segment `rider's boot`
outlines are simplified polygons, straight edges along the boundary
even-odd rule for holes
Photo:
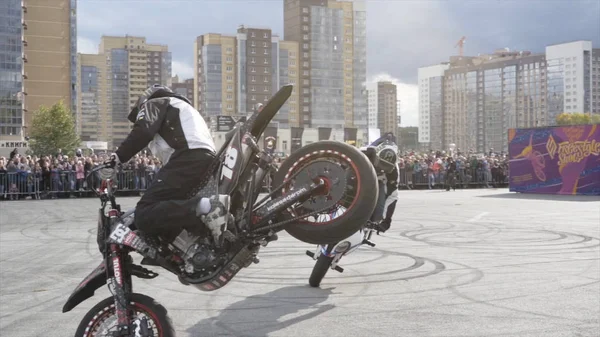
[[[230,195],[218,195],[210,198],[209,199],[205,198],[200,199],[196,207],[196,216],[199,216],[212,234],[215,241],[218,245],[220,243],[222,234],[226,231],[228,222],[230,215],[229,211],[230,205]]]

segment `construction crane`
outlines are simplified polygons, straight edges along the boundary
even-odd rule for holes
[[[455,48],[458,47],[459,47],[459,55],[462,56],[463,56],[463,47],[466,40],[466,37],[464,36],[456,43]]]

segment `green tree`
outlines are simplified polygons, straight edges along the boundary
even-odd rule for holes
[[[594,120],[598,121],[600,118],[597,117],[597,115],[592,115],[585,113],[562,113],[556,117],[556,125],[575,125],[590,124],[594,123]]]
[[[42,105],[38,110],[34,112],[30,130],[30,149],[37,155],[45,155],[56,154],[60,148],[64,154],[68,154],[73,153],[80,144],[80,140],[75,129],[75,122],[72,114],[69,109],[65,106],[63,100],[48,108]]]
[[[591,117],[591,123],[594,124],[600,124],[600,114],[593,114]]]

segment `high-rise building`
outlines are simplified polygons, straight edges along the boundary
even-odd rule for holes
[[[104,54],[92,55],[94,54],[78,54],[77,92],[77,104],[76,108],[77,132],[83,141],[106,141],[110,138],[110,134],[112,127],[109,120],[108,107],[109,91],[111,88],[109,85],[110,76],[107,72],[107,60]]]
[[[196,54],[194,86],[194,104],[205,117],[212,117],[221,115],[244,116],[253,111],[258,103],[266,103],[284,84],[291,84],[295,86],[291,96],[272,121],[282,128],[299,125],[299,121],[298,76],[298,43],[289,41],[282,41],[267,28],[255,28],[240,26],[235,37],[218,34],[205,34],[196,39]]]
[[[5,27],[0,34],[0,53],[3,57],[0,61],[0,97],[2,97],[0,120],[0,137],[8,139],[27,137],[27,129],[30,124],[33,112],[43,105],[48,107],[62,100],[68,108],[74,110],[76,61],[76,0],[50,0],[7,0],[0,3],[1,27]]]
[[[432,149],[442,149],[443,131],[442,119],[443,117],[443,104],[444,72],[450,67],[447,63],[417,69],[418,71],[419,103],[419,128],[418,137],[419,143],[426,143]]]
[[[235,115],[238,98],[237,91],[235,87],[237,82],[236,77],[238,65],[236,58],[236,37],[232,36],[217,34],[207,34],[197,37],[194,46],[195,69],[194,78],[194,105],[200,112],[203,116],[207,117],[221,115]]]
[[[518,127],[532,127],[547,124],[546,107],[547,92],[544,84],[547,78],[544,54],[533,55],[529,52],[513,52],[506,50],[499,50],[492,54],[475,57],[451,57],[449,67],[444,74],[443,131],[442,147],[447,148],[449,144],[455,144],[461,150],[489,151],[490,148],[498,151],[507,150],[508,142],[508,129]]]
[[[593,48],[592,51],[592,106],[591,111],[596,114],[600,114],[600,48]]]
[[[591,112],[592,102],[592,45],[591,41],[576,41],[568,43],[546,46],[546,58],[548,61],[548,70],[550,82],[548,82],[550,94],[554,97],[555,93],[557,98],[564,94],[564,104],[560,110],[555,108],[549,110],[549,117],[553,122],[556,115],[562,112],[572,112],[587,113]]]
[[[335,128],[356,127],[366,132],[368,121],[367,95],[365,86],[366,78],[366,6],[363,0],[346,1],[334,0],[284,0],[284,40],[296,41],[299,45],[300,80],[299,85],[301,126],[330,127]]]
[[[492,149],[496,151],[508,151],[508,128],[540,127],[554,124],[557,116],[564,112],[600,112],[600,93],[598,83],[600,79],[600,56],[597,49],[592,49],[591,41],[577,41],[546,47],[546,53],[535,54],[505,49],[498,50],[494,53],[472,57],[451,57],[448,64],[419,69],[420,115],[420,128],[419,142],[430,143],[431,148],[444,148],[453,143],[462,150],[471,150],[482,152]],[[443,98],[435,105],[440,107],[440,118],[434,116],[429,106],[434,96],[426,79],[433,75],[443,86]],[[439,134],[443,135],[440,143],[431,139]],[[442,133],[432,131],[438,129],[437,121],[441,121]]]
[[[192,78],[181,81],[178,76],[174,76],[171,80],[171,84],[170,88],[175,92],[185,97],[192,102],[194,101],[194,79]]]
[[[281,128],[291,127],[296,127],[300,126],[300,107],[299,90],[297,86],[299,82],[299,52],[298,43],[293,41],[279,41],[279,62],[278,66],[279,74],[279,86],[278,90],[281,86],[290,84],[294,86],[291,96],[277,114],[275,118]]]
[[[237,89],[239,98],[237,111],[244,112],[248,112],[253,110],[257,103],[266,103],[271,97],[279,81],[277,75],[278,52],[278,38],[272,35],[271,29],[261,28],[249,28],[242,26],[237,30],[237,47],[238,81]],[[277,45],[274,49],[272,44]]]
[[[130,131],[131,124],[127,118],[130,109],[136,102],[143,91],[153,84],[171,85],[171,55],[166,45],[147,44],[145,37],[126,36],[122,37],[110,36],[103,36],[100,45],[98,55],[79,54],[78,87],[78,104],[77,120],[82,140],[98,140],[108,142],[109,146],[116,147],[123,141]],[[101,124],[98,130],[108,130],[99,132],[94,139],[93,130],[97,123]]]
[[[368,84],[368,96],[369,100],[368,104],[369,110],[369,127],[375,128],[379,129],[381,134],[392,132],[393,134],[397,134],[398,124],[398,109],[397,90],[396,85],[388,81],[382,81],[380,82],[372,83]]]
[[[22,26],[23,11],[21,7],[22,0],[9,0],[0,2],[0,138],[3,140],[21,140],[22,136],[23,116],[23,62],[22,58],[23,54],[23,24]]]

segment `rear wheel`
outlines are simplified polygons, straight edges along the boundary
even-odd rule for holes
[[[321,254],[317,259],[317,260],[309,278],[309,285],[312,287],[319,287],[323,279],[328,271],[331,267],[331,264],[334,258]]]
[[[356,148],[344,143],[333,141],[322,141],[305,146],[295,152],[282,163],[274,178],[273,187],[275,188],[285,183],[283,187],[277,194],[284,195],[292,193],[296,189],[309,184],[320,179],[325,182],[325,187],[315,192],[312,197],[302,203],[297,203],[279,215],[280,220],[299,219],[287,225],[285,229],[290,235],[303,242],[314,244],[324,244],[341,241],[359,230],[371,216],[375,208],[378,194],[378,185],[375,170],[366,156]]]
[[[140,327],[140,336],[167,337],[171,337],[175,336],[174,330],[167,314],[167,310],[153,299],[147,296],[140,294],[134,293],[130,295],[130,317],[148,323]],[[113,335],[117,328],[117,319],[113,296],[103,300],[91,309],[82,320],[74,337],[108,337]]]

